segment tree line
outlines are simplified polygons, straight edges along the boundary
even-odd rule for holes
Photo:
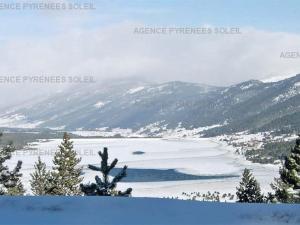
[[[108,149],[104,147],[103,151],[99,151],[98,153],[101,158],[101,163],[100,167],[92,165],[88,165],[89,169],[100,172],[101,176],[95,176],[95,183],[90,183],[86,184],[82,183],[83,179],[82,174],[83,173],[82,168],[79,164],[81,160],[74,149],[73,144],[68,134],[64,133],[63,139],[56,152],[53,158],[53,165],[51,170],[47,170],[46,165],[39,156],[34,166],[34,171],[30,175],[31,177],[30,182],[31,192],[35,195],[39,196],[44,195],[69,196],[87,195],[88,196],[130,196],[133,189],[129,188],[125,191],[116,191],[117,183],[123,179],[126,175],[127,166],[124,166],[120,172],[114,177],[111,180],[109,174],[113,168],[114,169],[117,164],[118,160],[114,159],[111,164],[108,161]],[[0,149],[0,195],[25,195],[25,190],[20,178],[22,177],[20,170],[22,165],[22,161],[19,161],[14,169],[10,170],[4,163],[11,158],[12,154],[15,150],[11,142],[9,145],[5,146]]]
[[[257,203],[300,203],[300,135],[296,140],[295,146],[291,150],[289,155],[284,158],[282,167],[279,170],[279,178],[274,178],[274,181],[271,185],[272,190],[273,188],[274,193],[269,192],[266,196],[261,193],[260,185],[253,175],[249,169],[245,169],[243,173],[242,179],[236,193],[238,202]]]

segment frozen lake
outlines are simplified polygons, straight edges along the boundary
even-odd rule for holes
[[[235,188],[240,181],[239,177],[245,167],[252,169],[253,173],[260,183],[264,192],[270,190],[269,185],[278,174],[278,169],[276,166],[255,164],[248,162],[242,157],[235,154],[232,148],[210,139],[158,139],[146,138],[118,139],[114,138],[110,139],[87,139],[74,139],[74,147],[82,158],[81,164],[84,166],[84,182],[94,181],[94,177],[97,173],[86,168],[87,164],[100,164],[100,157],[96,153],[104,147],[108,147],[110,160],[117,158],[119,159],[118,167],[125,165],[129,166],[128,177],[124,182],[119,184],[118,189],[129,187],[133,187],[133,196],[162,197],[181,197],[182,192],[197,192],[218,191],[222,193],[228,192],[235,193]],[[22,170],[24,183],[27,190],[31,189],[28,182],[31,172],[39,154],[50,170],[53,156],[61,139],[55,139],[48,142],[34,143],[37,150],[18,151],[15,153],[11,162],[15,162],[19,159],[23,161],[23,165]]]

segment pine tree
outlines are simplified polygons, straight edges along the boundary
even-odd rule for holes
[[[98,176],[95,177],[95,179],[96,183],[88,184],[81,184],[81,189],[84,194],[90,196],[125,196],[127,197],[131,195],[132,189],[133,188],[128,188],[127,190],[123,192],[114,190],[116,187],[118,182],[122,180],[127,174],[126,175],[127,166],[124,166],[120,172],[111,180],[109,178],[109,174],[111,170],[115,167],[118,161],[118,159],[114,159],[110,165],[109,166],[108,159],[108,149],[104,148],[103,152],[99,151],[98,153],[102,160],[101,161],[101,166],[99,167],[91,165],[87,166],[91,169],[95,171],[98,171],[102,173],[102,179]]]
[[[290,184],[293,188],[294,189],[299,189],[300,187],[300,175],[299,177],[300,169],[300,138],[297,138],[295,147],[292,150],[290,156],[286,157],[285,158],[284,166],[283,167],[280,172],[281,177],[280,175],[282,181],[287,184]]]
[[[0,148],[0,195],[22,195],[26,192],[25,191],[20,179],[22,175],[20,171],[22,165],[22,161],[18,161],[16,167],[11,172],[7,166],[3,164],[8,160],[11,159],[12,153],[15,150],[12,144],[12,142],[4,147]],[[2,133],[0,133],[0,138],[2,135]]]
[[[70,139],[70,136],[66,133],[64,133],[63,140],[59,147],[58,151],[55,154],[53,161],[54,166],[53,166],[51,174],[51,194],[56,195],[68,195],[66,196],[80,195],[81,191],[79,185],[83,179],[80,177],[82,168],[78,165],[82,158],[77,158],[77,154],[73,147],[73,143]]]
[[[295,200],[293,195],[291,186],[282,181],[281,178],[275,178],[274,181],[275,182],[271,184],[271,188],[273,189],[275,193],[272,197],[274,200],[274,202],[289,203],[294,203]]]
[[[38,196],[51,194],[52,191],[51,186],[51,174],[50,172],[46,170],[46,164],[43,162],[42,162],[40,157],[38,157],[38,161],[35,163],[34,167],[35,171],[34,172],[30,174],[31,178],[30,183],[32,192],[34,195],[38,195]]]
[[[276,178],[274,183],[271,186],[275,192],[275,196],[277,200],[278,201],[284,203],[291,203],[299,201],[299,197],[300,191],[299,193],[300,185],[300,136],[296,139],[296,143],[294,147],[291,151],[291,154],[285,158],[283,165],[283,167],[279,170],[280,176],[280,178]]]
[[[237,187],[237,191],[236,193],[238,200],[238,202],[256,203],[260,203],[263,202],[263,196],[261,193],[260,185],[259,184],[255,178],[254,178],[249,169],[244,169],[242,180],[240,183],[239,187]]]

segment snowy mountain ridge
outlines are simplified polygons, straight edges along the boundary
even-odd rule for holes
[[[116,129],[124,130],[128,133],[145,136],[166,135],[171,132],[180,133],[192,133],[197,135],[204,134],[210,136],[246,131],[257,132],[282,130],[287,132],[296,131],[300,126],[300,121],[296,119],[300,114],[300,74],[290,78],[276,82],[266,83],[256,80],[251,80],[227,87],[220,87],[175,81],[160,84],[138,81],[116,82],[112,84],[93,84],[74,88],[56,94],[37,103],[22,105],[8,109],[0,115],[0,127],[37,128],[58,128],[73,131],[96,131],[116,133]]]

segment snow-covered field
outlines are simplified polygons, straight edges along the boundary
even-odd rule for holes
[[[293,225],[299,224],[300,220],[299,211],[299,205],[279,204],[243,204],[219,203],[162,199],[138,198],[106,197],[23,197],[2,197],[0,200],[1,209],[0,213],[1,219],[1,224],[10,225],[49,225],[53,224],[58,225],[94,225],[98,224],[105,225],[205,225],[273,225],[286,224]]]
[[[84,166],[84,182],[94,181],[95,172],[85,168],[89,164],[97,164],[101,162],[97,152],[108,146],[110,159],[119,158],[118,168],[126,164],[131,169],[174,169],[179,172],[187,174],[206,176],[233,176],[229,178],[206,179],[192,180],[186,180],[150,182],[131,182],[119,184],[118,188],[121,189],[128,187],[133,187],[133,196],[144,197],[183,197],[181,193],[216,191],[223,193],[235,193],[235,187],[238,185],[242,171],[246,167],[252,169],[255,176],[261,184],[263,191],[270,191],[270,184],[275,176],[278,176],[278,167],[271,165],[254,164],[247,161],[241,156],[234,154],[234,149],[212,139],[196,138],[192,139],[165,139],[143,138],[128,138],[120,139],[113,138],[109,139],[74,139],[74,146],[76,150],[82,158],[81,164]],[[17,151],[10,162],[13,165],[18,159],[23,161],[22,173],[26,189],[30,189],[29,183],[30,173],[32,172],[34,163],[39,154],[50,170],[52,163],[52,159],[57,146],[61,141],[61,139],[55,139],[48,142],[40,142],[35,146],[38,150]],[[144,152],[144,154],[132,154],[136,151]],[[128,175],[130,178],[130,171]]]

